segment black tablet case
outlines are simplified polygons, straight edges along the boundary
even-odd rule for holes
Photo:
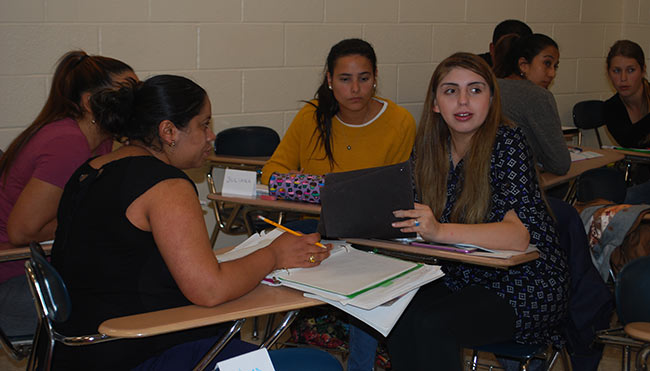
[[[321,215],[318,230],[322,236],[330,238],[343,238],[347,237],[384,239],[414,237],[416,233],[403,233],[391,226],[392,222],[403,220],[394,216],[392,212],[399,209],[413,209],[414,205],[412,176],[410,160],[399,164],[337,173],[330,173],[325,176],[325,183],[321,190]]]

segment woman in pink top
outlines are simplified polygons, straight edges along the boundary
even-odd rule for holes
[[[91,56],[82,51],[72,51],[65,54],[60,60],[53,76],[51,89],[45,105],[37,117],[9,146],[0,158],[0,250],[28,244],[32,241],[52,240],[57,225],[56,213],[63,188],[73,172],[91,156],[105,154],[112,150],[112,141],[110,135],[101,130],[95,121],[89,106],[89,98],[94,92],[129,78],[137,79],[132,68],[119,60],[100,56]],[[24,261],[0,263],[0,327],[9,335],[26,335],[34,332],[35,322],[34,309],[24,275]]]

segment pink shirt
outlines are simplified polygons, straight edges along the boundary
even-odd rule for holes
[[[0,182],[0,242],[8,242],[7,223],[11,211],[21,192],[32,177],[39,179],[63,189],[73,172],[92,155],[87,139],[80,129],[76,121],[70,118],[60,120],[50,123],[41,128],[22,149],[8,172],[5,185]],[[18,261],[0,264],[0,283],[12,277],[24,274],[24,262]],[[112,140],[106,140],[96,149],[95,154],[100,155],[108,153],[112,150]]]

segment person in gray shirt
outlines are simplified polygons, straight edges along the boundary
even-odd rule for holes
[[[541,34],[534,34],[523,37],[511,33],[501,38],[496,46],[494,71],[497,76],[502,104],[505,115],[522,129],[536,159],[543,171],[559,175],[567,174],[572,161],[562,132],[561,123],[554,97],[548,88],[555,76],[559,61],[559,52],[557,44],[548,36]]]

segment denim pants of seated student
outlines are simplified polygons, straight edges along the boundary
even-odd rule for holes
[[[370,371],[374,370],[376,351],[378,344],[378,340],[366,331],[358,327],[354,323],[350,323],[349,329],[349,355],[347,361],[347,371]]]
[[[7,336],[14,337],[30,336],[34,334],[37,325],[38,319],[28,282],[25,275],[21,275],[10,279],[0,284],[0,326]]]
[[[625,199],[624,203],[629,204],[650,204],[650,181],[629,187],[626,192]]]
[[[195,366],[220,337],[212,337],[178,345],[166,351],[160,355],[149,359],[136,367],[133,371],[165,371],[188,370]],[[280,371],[301,371],[305,370],[318,371],[342,371],[343,369],[339,361],[325,351],[307,348],[287,348],[268,352],[275,370]],[[257,346],[237,339],[232,339],[210,364],[207,370],[216,368],[216,363],[257,349]]]
[[[376,350],[379,341],[367,332],[371,331],[362,329],[358,326],[365,326],[360,322],[354,321],[350,323],[349,344],[349,355],[347,361],[347,371],[370,371],[374,369]],[[285,226],[294,230],[307,234],[317,232],[318,219],[305,219],[304,220],[292,221],[284,224]]]

